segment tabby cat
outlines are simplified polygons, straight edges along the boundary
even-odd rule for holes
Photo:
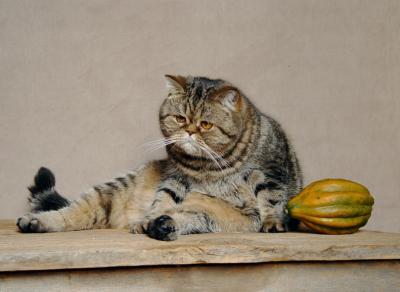
[[[21,232],[53,232],[105,228],[127,228],[133,233],[145,233],[153,239],[171,241],[184,234],[219,232],[285,232],[294,226],[285,212],[285,206],[289,198],[298,193],[302,187],[302,176],[298,160],[283,130],[276,121],[260,112],[238,88],[223,80],[200,77],[187,77],[166,75],[168,94],[160,109],[159,122],[164,138],[155,142],[154,146],[166,146],[168,156],[165,160],[152,161],[137,170],[103,184],[95,186],[75,201],[69,201],[56,192],[54,175],[47,168],[41,168],[36,175],[34,185],[30,187],[31,212],[17,220],[17,225]]]

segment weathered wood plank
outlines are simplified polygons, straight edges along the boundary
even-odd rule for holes
[[[143,235],[133,235],[123,230],[96,230],[56,233],[34,234],[22,234],[16,231],[14,223],[2,222],[0,226],[0,271],[67,269],[130,266],[167,265],[207,264],[214,263],[250,263],[296,261],[332,261],[355,260],[379,260],[400,259],[400,234],[364,231],[354,234],[337,236],[300,233],[264,234],[260,233],[246,234],[205,234],[182,236],[179,240],[172,242],[164,242],[153,240]]]
[[[132,292],[137,291],[202,291],[239,291],[243,292],[248,291],[280,291],[291,292],[295,291],[320,292],[331,292],[344,291],[348,292],[389,291],[398,291],[400,286],[400,261],[359,261],[357,262],[284,262],[280,263],[209,265],[183,266],[114,268],[81,270],[37,271],[5,273],[0,274],[0,291],[16,292],[49,291],[128,291]]]

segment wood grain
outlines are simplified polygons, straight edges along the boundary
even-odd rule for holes
[[[400,261],[358,261],[356,262],[292,262],[249,264],[207,265],[177,266],[139,267],[75,270],[36,271],[5,273],[0,274],[0,291],[14,292],[51,291],[83,291],[87,292],[112,291],[127,291],[131,292],[158,291],[175,292],[180,291],[201,292],[208,291],[229,292],[238,291],[242,292],[251,291],[317,292],[333,292],[344,291],[348,292],[385,291],[398,291],[400,286]]]
[[[264,234],[260,233],[244,234],[204,234],[183,236],[174,242],[164,242],[151,239],[144,235],[134,235],[122,230],[98,230],[36,234],[22,234],[16,231],[15,224],[9,221],[0,221],[0,271],[15,271],[88,268],[132,266],[167,265],[207,264],[226,263],[251,263],[297,261],[387,260],[400,259],[400,234],[364,231],[348,235],[323,235],[303,233]]]

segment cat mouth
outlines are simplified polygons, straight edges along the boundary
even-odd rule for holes
[[[178,144],[178,145],[185,153],[193,155],[196,154],[201,154],[201,150],[200,147],[198,147],[196,142],[190,137],[188,137],[188,138]]]

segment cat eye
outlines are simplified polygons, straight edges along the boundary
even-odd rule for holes
[[[185,123],[186,122],[186,118],[184,116],[178,115],[176,116],[175,117],[176,121],[179,123]]]
[[[208,130],[212,128],[213,126],[213,124],[206,121],[201,121],[200,125],[203,129]]]

